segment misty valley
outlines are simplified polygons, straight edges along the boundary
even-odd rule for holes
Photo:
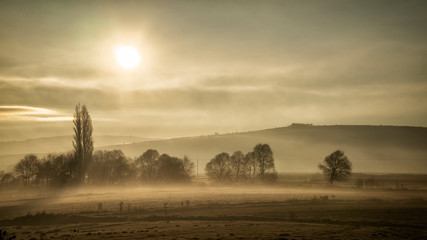
[[[208,161],[191,160],[190,156],[195,148],[180,149],[188,154],[181,158],[149,148],[134,157],[125,156],[130,146],[151,142],[142,138],[140,143],[127,143],[95,149],[91,117],[85,105],[78,104],[74,110],[72,150],[64,153],[36,153],[26,154],[18,160],[16,155],[10,172],[1,171],[0,223],[2,239],[216,239],[323,239],[327,237],[342,239],[423,239],[427,233],[424,219],[426,215],[427,175],[402,173],[398,174],[353,172],[359,161],[348,157],[342,149],[333,151],[317,161],[311,161],[318,172],[286,172],[282,167],[292,162],[277,154],[268,143],[258,143],[244,153],[234,143],[235,150],[230,153],[218,152]],[[280,139],[295,135],[295,131],[315,136],[319,131],[340,132],[340,136],[356,135],[371,139],[374,131],[377,138],[409,134],[425,141],[424,129],[395,127],[338,126],[332,127],[307,124],[294,124],[285,128],[259,131],[252,133],[239,133],[196,137],[189,140],[207,146],[216,138],[232,143],[229,137],[239,139],[243,135],[247,143],[268,138],[275,146]],[[34,149],[34,145],[40,146],[47,138],[25,142],[6,142],[11,149]],[[159,149],[165,149],[163,144],[169,140],[151,140]],[[394,142],[403,152],[406,148],[403,142]],[[176,146],[189,138],[172,140]],[[349,149],[358,144],[353,142]]]
[[[105,240],[109,239],[190,240],[373,240],[391,239],[426,240],[427,235],[427,0],[422,0],[160,0],[96,0],[74,1],[44,0],[0,0],[0,240]]]

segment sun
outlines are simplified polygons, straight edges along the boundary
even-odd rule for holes
[[[126,69],[133,69],[137,67],[140,64],[141,60],[140,54],[136,48],[132,46],[117,46],[115,50],[115,57],[118,64],[121,68]]]

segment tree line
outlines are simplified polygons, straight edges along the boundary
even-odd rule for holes
[[[274,162],[273,152],[268,144],[257,144],[251,152],[244,154],[240,151],[235,151],[231,156],[225,152],[218,154],[206,164],[205,171],[208,177],[213,180],[218,182],[233,181],[250,181],[252,182],[256,180],[269,181],[276,181],[278,177],[275,167]]]
[[[194,167],[194,163],[187,157],[182,158],[172,157],[166,154],[160,155],[157,150],[149,149],[140,156],[134,159],[125,156],[121,150],[99,150],[94,152],[92,158],[92,162],[87,165],[86,176],[82,179],[80,171],[82,165],[77,162],[78,159],[73,152],[58,154],[48,154],[47,156],[40,158],[33,154],[28,154],[16,164],[12,173],[4,174],[0,181],[5,184],[21,182],[26,186],[34,185],[51,186],[59,186],[89,184],[121,184],[133,182],[158,183],[161,182],[187,182],[191,180]]]
[[[7,184],[20,182],[27,186],[33,185],[50,186],[60,186],[86,184],[121,184],[133,182],[151,183],[170,182],[188,182],[193,178],[194,164],[186,155],[182,158],[174,157],[167,154],[160,154],[157,150],[149,149],[134,159],[125,156],[121,150],[99,150],[91,154],[90,162],[82,162],[81,155],[76,154],[76,151],[59,154],[52,154],[39,158],[33,154],[28,154],[16,164],[12,173],[4,174],[1,179],[2,183]],[[207,175],[211,180],[220,182],[233,181],[248,181],[252,182],[256,180],[273,181],[277,180],[277,173],[274,167],[273,153],[268,144],[257,144],[252,151],[245,154],[238,150],[230,156],[228,153],[220,153],[207,163],[205,169]],[[82,174],[83,166],[86,166]]]
[[[186,155],[182,159],[164,154],[160,155],[158,151],[153,149],[149,149],[138,157],[133,159],[125,156],[121,150],[99,150],[94,152],[92,156],[83,180],[79,172],[82,165],[77,163],[78,159],[74,152],[58,154],[50,154],[39,159],[35,154],[28,154],[15,165],[13,173],[0,173],[0,182],[5,185],[21,182],[26,186],[31,185],[58,186],[85,184],[122,184],[132,182],[154,183],[165,182],[189,182],[193,178],[194,164]],[[257,144],[252,151],[245,154],[240,151],[235,151],[231,156],[225,152],[218,154],[207,163],[205,169],[206,174],[212,181],[221,182],[252,182],[256,181],[273,182],[279,179],[274,164],[273,152],[268,144]],[[324,164],[318,164],[331,185],[336,181],[347,180],[351,173],[352,165],[343,151],[338,150],[325,157]]]

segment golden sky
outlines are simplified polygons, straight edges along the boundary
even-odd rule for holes
[[[282,126],[297,122],[320,124],[378,124],[427,126],[427,1],[151,1],[125,1],[0,1],[0,141],[73,134],[71,119],[76,102],[86,104],[94,120],[94,135],[134,135],[148,137],[172,137],[252,130]],[[114,50],[121,45],[129,45],[138,49],[142,60],[139,66],[130,70],[120,68],[114,57]]]

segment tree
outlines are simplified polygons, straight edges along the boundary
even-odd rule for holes
[[[269,145],[267,144],[257,144],[254,148],[253,152],[254,156],[254,157],[258,163],[260,177],[263,181],[264,180],[266,173],[274,173],[275,171],[275,167],[274,162],[273,153]]]
[[[15,176],[14,177],[13,173],[10,172],[5,174],[1,177],[0,183],[3,184],[7,185],[15,183],[17,180]]]
[[[158,179],[161,181],[171,182],[178,181],[178,182],[189,181],[191,178],[192,169],[194,168],[194,164],[187,158],[183,159],[175,158],[177,157],[172,157],[166,154],[162,154],[158,160]]]
[[[80,103],[75,106],[75,110],[73,122],[74,126],[73,128],[74,132],[73,140],[74,154],[76,164],[77,174],[77,178],[80,183],[83,179],[83,167],[84,153],[83,147],[82,124],[82,120],[80,107]]]
[[[246,175],[247,169],[247,165],[245,159],[245,155],[240,151],[235,151],[231,157],[231,166],[236,180],[238,181],[243,177]]]
[[[72,183],[76,181],[76,161],[75,156],[73,152],[66,153],[57,155],[52,155],[49,159],[48,155],[47,161],[51,161],[50,167],[52,168],[48,170],[51,180],[51,185],[56,186],[63,186]]]
[[[32,181],[33,181],[35,177],[37,174],[39,167],[39,161],[37,157],[33,154],[28,154],[22,159],[20,161],[14,168],[14,172],[23,179],[24,184],[27,185]]]
[[[230,157],[228,153],[223,152],[215,156],[212,160],[208,162],[205,168],[206,173],[210,178],[220,182],[231,179],[230,178],[232,173],[232,168],[230,160]]]
[[[94,153],[93,157],[93,161],[89,169],[88,174],[88,178],[90,182],[97,183],[107,183],[111,184],[122,183],[129,179],[129,178],[133,176],[131,168],[128,160],[125,156],[121,150],[110,150],[112,151],[104,150],[99,150]]]
[[[36,178],[36,182],[39,184],[44,184],[50,186],[63,186],[71,183],[76,182],[76,161],[74,152],[68,152],[70,153],[56,154],[49,154],[40,160],[38,166],[38,170]]]
[[[36,179],[37,182],[43,184],[49,185],[52,181],[54,178],[55,174],[53,166],[53,160],[55,157],[54,155],[50,154],[49,153],[46,157],[42,158],[38,167],[38,171]]]
[[[139,171],[142,180],[154,180],[155,177],[157,173],[158,163],[159,154],[157,150],[149,149],[136,159],[135,163]]]
[[[324,161],[324,165],[320,164],[319,165],[318,167],[322,170],[324,174],[328,179],[328,180],[332,186],[334,181],[341,181],[345,180],[351,175],[352,165],[348,158],[345,155],[343,151],[339,150],[338,150],[325,157]]]
[[[77,104],[75,108],[74,121],[73,119],[74,128],[73,126],[74,131],[73,144],[76,163],[76,177],[78,182],[80,183],[84,182],[88,168],[92,159],[93,149],[93,142],[92,133],[93,129],[92,125],[92,121],[86,106],[84,104],[81,108],[80,104]]]
[[[256,160],[253,152],[248,152],[245,156],[245,160],[246,164],[248,167],[248,176],[251,181],[254,181],[257,173],[258,171],[258,164],[257,160]]]
[[[184,170],[190,177],[193,176],[194,166],[195,166],[193,160],[192,162],[188,156],[184,156],[183,162],[184,168]]]
[[[83,157],[83,176],[85,176],[90,165],[92,160],[92,156],[94,148],[93,147],[93,141],[92,132],[93,130],[91,117],[85,105],[83,105],[82,108],[81,112],[82,122],[82,135]]]

